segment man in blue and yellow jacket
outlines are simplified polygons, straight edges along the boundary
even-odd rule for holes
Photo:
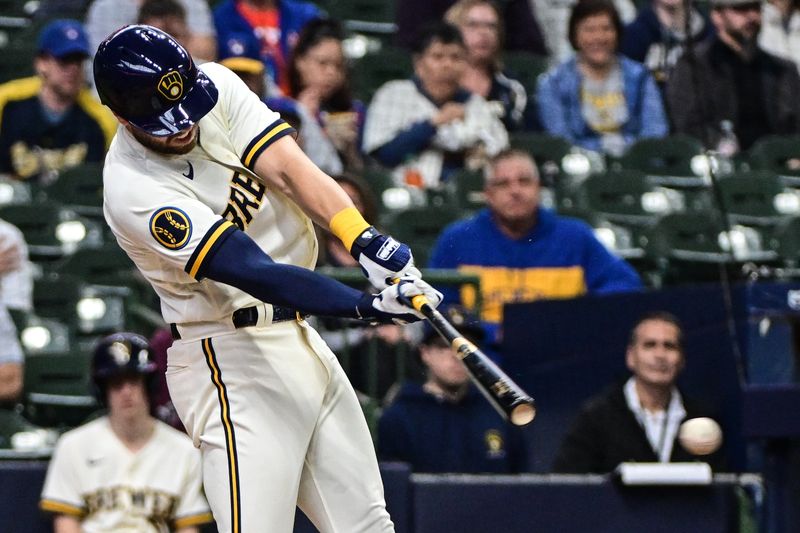
[[[37,75],[8,82],[0,86],[0,172],[22,180],[33,180],[56,177],[58,172],[85,162],[101,162],[116,130],[116,122],[111,113],[96,100],[86,86],[84,63],[90,52],[86,34],[81,24],[73,20],[54,20],[40,32],[34,65]]]
[[[487,207],[471,218],[454,223],[443,231],[432,251],[429,267],[454,269],[479,276],[482,303],[481,317],[494,337],[502,320],[503,304],[511,302],[571,298],[587,294],[598,294],[639,289],[642,284],[635,270],[623,260],[611,254],[595,237],[591,228],[585,222],[560,216],[539,206],[540,186],[537,168],[531,157],[523,151],[507,150],[494,157],[488,166],[484,189]],[[476,295],[470,286],[465,286],[460,292],[442,287],[446,301],[460,301],[469,308],[475,305]]]

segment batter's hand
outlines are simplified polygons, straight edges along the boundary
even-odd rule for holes
[[[374,227],[370,226],[355,240],[351,248],[351,254],[359,263],[363,272],[373,286],[381,291],[390,285],[392,279],[408,277],[421,278],[421,273],[414,265],[412,252],[408,246],[386,235],[379,233]]]
[[[366,295],[357,306],[358,315],[363,319],[375,322],[403,324],[417,321],[425,317],[411,306],[411,299],[415,296],[424,295],[432,307],[438,306],[443,298],[442,294],[426,282],[417,277],[408,276],[400,279],[395,285],[391,285],[376,295]]]

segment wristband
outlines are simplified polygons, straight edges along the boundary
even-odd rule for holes
[[[351,251],[353,243],[370,225],[355,207],[349,207],[340,211],[332,217],[329,225],[331,232],[339,238],[345,246],[348,251]]]

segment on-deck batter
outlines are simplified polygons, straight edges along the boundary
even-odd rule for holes
[[[59,440],[48,469],[40,504],[43,510],[54,513],[54,532],[165,533],[172,530],[181,533],[198,533],[197,525],[211,521],[208,505],[202,495],[200,455],[186,436],[152,417],[149,412],[154,375],[157,370],[149,344],[144,337],[131,333],[116,333],[101,340],[95,348],[92,366],[92,376],[98,401],[108,407],[108,414],[64,434]]]
[[[358,213],[343,190],[305,157],[292,138],[293,130],[255,96],[234,73],[213,62],[196,67],[186,52],[169,35],[147,26],[128,26],[111,35],[99,48],[94,62],[95,83],[102,101],[113,110],[122,124],[106,158],[104,214],[118,241],[157,291],[176,340],[168,355],[167,382],[178,414],[203,456],[204,487],[220,531],[291,532],[296,504],[322,532],[392,532],[370,435],[353,390],[332,352],[299,313],[361,318],[372,321],[417,320],[420,316],[408,307],[408,298],[423,293],[438,304],[442,296],[421,280],[408,247],[374,230]],[[383,291],[378,295],[365,294],[310,271],[316,260],[317,246],[309,216],[332,229],[359,261],[372,283]],[[389,278],[401,278],[397,285],[386,286]]]

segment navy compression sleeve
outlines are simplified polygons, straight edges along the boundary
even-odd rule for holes
[[[309,314],[354,318],[358,318],[356,307],[360,304],[360,312],[366,310],[365,297],[371,297],[344,284],[301,267],[276,263],[256,245],[254,241],[242,231],[237,230],[232,232],[214,249],[214,255],[203,262],[202,276],[235,287],[262,301],[277,305],[290,307]]]

